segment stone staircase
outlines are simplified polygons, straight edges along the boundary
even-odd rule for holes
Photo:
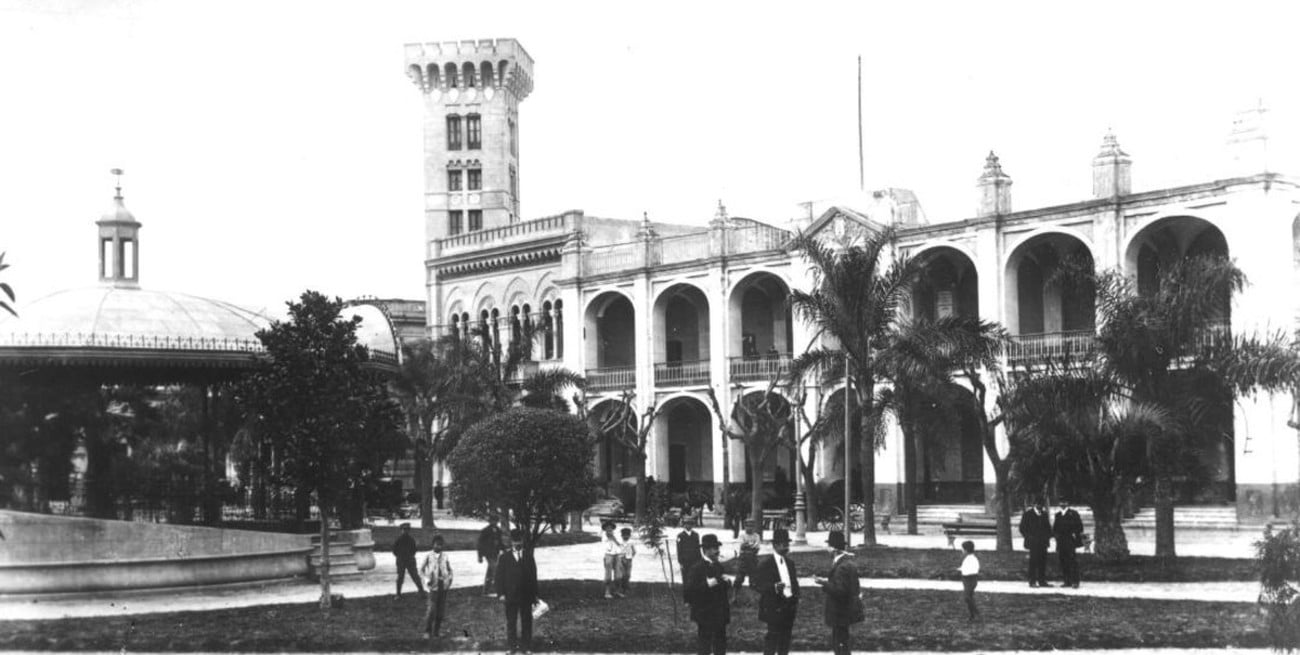
[[[1176,528],[1183,528],[1213,530],[1234,530],[1240,528],[1236,508],[1231,506],[1181,506],[1174,509],[1174,520]],[[1148,507],[1140,509],[1133,518],[1124,520],[1122,525],[1126,529],[1134,529],[1155,530],[1155,508]]]
[[[369,530],[347,531],[332,530],[330,534],[330,555],[329,559],[331,579],[343,576],[361,575],[363,571],[373,569],[375,565],[373,554],[373,544]],[[312,550],[308,555],[308,578],[318,579],[318,572],[322,559],[320,534],[316,534],[311,537]]]

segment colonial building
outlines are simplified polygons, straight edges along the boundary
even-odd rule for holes
[[[726,471],[733,482],[747,479],[744,449],[738,442],[726,443],[705,391],[712,387],[725,411],[738,395],[759,391],[816,337],[811,327],[793,319],[787,306],[789,291],[813,283],[807,264],[787,246],[797,231],[844,243],[887,225],[897,225],[899,254],[922,259],[927,273],[913,291],[911,311],[921,316],[970,315],[1001,323],[1015,336],[1009,362],[1085,345],[1095,333],[1094,299],[1052,283],[1053,273],[1067,258],[1084,258],[1098,270],[1117,269],[1149,286],[1162,265],[1187,254],[1211,252],[1234,256],[1251,285],[1207,322],[1214,334],[1296,329],[1300,311],[1295,290],[1300,277],[1300,180],[1270,171],[1261,108],[1245,113],[1235,126],[1221,170],[1207,171],[1207,182],[1138,193],[1131,186],[1132,160],[1109,133],[1092,163],[1092,191],[1071,204],[1018,211],[1012,207],[1012,179],[992,152],[986,159],[971,214],[929,223],[915,195],[903,189],[881,189],[849,204],[810,208],[806,215],[771,224],[729,215],[720,203],[706,226],[589,216],[578,210],[522,221],[518,194],[520,105],[532,87],[532,60],[516,40],[501,39],[406,45],[406,69],[424,98],[428,324],[433,332],[460,332],[481,325],[498,346],[518,336],[526,323],[545,328],[533,354],[540,366],[564,366],[587,375],[591,408],[633,392],[636,408],[659,407],[649,450],[648,473],[676,488],[719,489]],[[1288,419],[1296,409],[1293,397],[1262,395],[1233,400],[1221,427],[1225,438],[1219,451],[1204,453],[1204,471],[1180,488],[1180,503],[1231,506],[1239,516],[1291,515],[1296,509],[1300,460]],[[922,440],[916,473],[920,503],[977,504],[990,499],[994,475],[969,421],[961,420]],[[876,458],[877,509],[894,512],[904,474],[900,436],[895,429]],[[615,444],[601,444],[597,467],[607,481],[630,475],[632,461]],[[823,480],[843,478],[842,445],[830,444],[818,460],[816,475]],[[839,388],[839,382],[815,389],[806,402],[814,415]],[[767,474],[793,473],[795,463],[785,456]]]

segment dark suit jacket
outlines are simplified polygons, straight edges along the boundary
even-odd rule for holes
[[[498,595],[504,596],[507,603],[531,606],[538,597],[538,583],[536,563],[531,553],[524,551],[521,560],[517,560],[513,550],[508,549],[499,555],[496,577],[496,590]]]
[[[1054,534],[1057,541],[1057,549],[1073,549],[1082,545],[1082,539],[1083,525],[1080,516],[1072,507],[1063,512],[1057,512],[1052,528]]]
[[[702,559],[700,547],[700,533],[692,531],[689,535],[684,531],[679,533],[676,539],[677,553],[677,558],[684,572],[692,565]]]
[[[724,581],[716,586],[710,588],[707,583],[707,578],[717,578],[723,575],[724,570],[721,564],[703,558],[689,569],[685,577],[684,586],[684,595],[691,607],[691,619],[702,625],[722,626],[729,623],[730,613],[728,592],[729,584]]]
[[[394,542],[393,551],[395,556],[395,560],[400,563],[409,562],[415,562],[417,549],[414,539],[408,534],[400,534]]]
[[[1022,514],[1019,524],[1019,531],[1024,539],[1024,546],[1027,550],[1046,549],[1049,545],[1052,535],[1052,526],[1047,511],[1041,513],[1035,512],[1033,508],[1029,508]]]
[[[477,557],[495,560],[498,556],[502,549],[502,532],[499,527],[494,527],[490,524],[482,529],[479,533],[476,544]]]
[[[824,618],[827,626],[847,626],[864,620],[860,596],[860,583],[856,569],[849,556],[844,556],[834,563],[827,576],[828,580],[824,588],[826,595]]]
[[[795,620],[799,595],[799,584],[794,563],[787,555],[784,560],[793,597],[787,598],[777,588],[780,578],[775,557],[770,555],[762,558],[749,584],[760,592],[759,611],[759,619],[772,626],[790,630]]]

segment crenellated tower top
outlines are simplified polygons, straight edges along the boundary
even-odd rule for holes
[[[408,77],[425,93],[436,94],[452,102],[477,99],[480,95],[489,100],[497,93],[508,90],[517,102],[526,99],[533,87],[533,60],[517,40],[509,38],[405,44],[405,58]]]

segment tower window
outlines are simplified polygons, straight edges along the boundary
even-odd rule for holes
[[[460,234],[462,230],[463,210],[452,210],[448,212],[449,220],[448,233],[453,236]]]
[[[482,182],[482,173],[481,169],[469,169],[467,172],[467,186],[468,190],[473,191],[481,190]]]
[[[122,250],[121,257],[123,278],[128,279],[134,279],[136,276],[135,265],[136,259],[135,244],[133,240],[129,239],[125,239],[121,241]]]
[[[468,230],[472,232],[477,231],[482,229],[482,210],[469,210],[469,221]]]
[[[467,149],[476,150],[481,148],[481,124],[480,115],[476,114],[470,114],[466,116]]]
[[[459,150],[462,148],[461,125],[461,117],[458,115],[449,115],[447,118],[447,150]]]
[[[115,277],[114,270],[114,248],[112,239],[101,239],[101,278],[108,279]]]
[[[512,165],[509,170],[510,184],[510,193],[513,200],[514,213],[518,214],[519,202],[518,193],[517,174],[515,169]]]
[[[448,191],[462,191],[462,171],[458,170],[450,170],[448,173]]]
[[[510,152],[513,156],[518,156],[517,145],[517,130],[515,121],[512,119],[508,119],[508,125]]]

